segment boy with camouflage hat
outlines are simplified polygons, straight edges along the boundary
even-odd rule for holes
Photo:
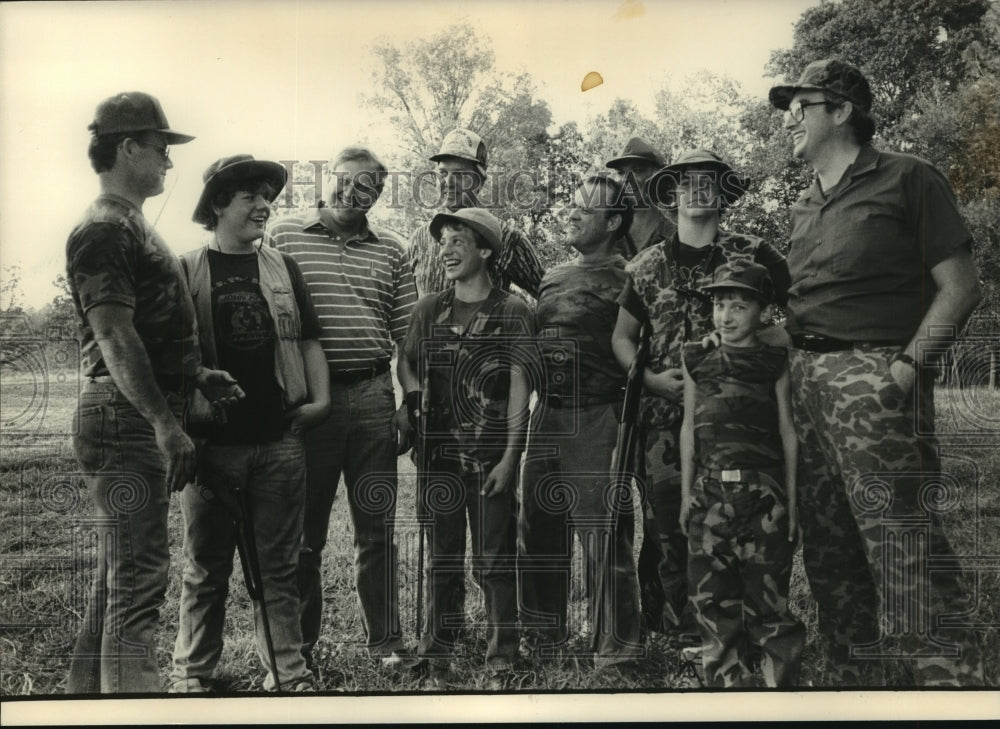
[[[713,320],[721,342],[712,348],[691,342],[683,347],[684,415],[680,436],[682,483],[680,527],[688,537],[687,575],[690,599],[702,634],[702,661],[708,687],[752,686],[751,646],[761,649],[763,679],[770,688],[796,685],[806,630],[788,608],[789,580],[797,537],[796,482],[797,441],[791,416],[786,348],[762,344],[757,333],[769,319],[775,289],[765,266],[740,260],[719,267],[711,284],[701,288],[713,295]]]

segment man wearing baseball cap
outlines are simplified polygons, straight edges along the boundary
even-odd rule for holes
[[[621,155],[606,162],[605,166],[617,172],[622,179],[626,191],[635,201],[633,222],[620,244],[622,255],[628,260],[632,259],[637,253],[671,236],[676,229],[676,224],[651,202],[648,193],[647,183],[666,163],[661,154],[642,138],[633,136],[623,148]]]
[[[628,369],[637,352],[644,324],[649,338],[649,353],[643,380],[644,392],[640,409],[640,439],[645,451],[644,535],[638,566],[644,616],[650,629],[668,634],[683,644],[695,631],[688,606],[687,563],[687,541],[680,529],[681,479],[678,445],[682,416],[683,378],[681,368],[681,348],[685,342],[700,340],[712,330],[712,300],[699,290],[712,281],[713,272],[722,265],[739,259],[765,264],[775,285],[778,301],[784,301],[788,277],[784,258],[771,244],[754,236],[721,229],[721,214],[744,194],[748,182],[712,150],[696,149],[682,153],[676,161],[652,177],[648,183],[650,199],[670,209],[677,219],[677,233],[639,253],[626,267],[628,279],[619,299],[620,308],[611,343],[621,365]]]
[[[981,296],[971,252],[972,238],[957,209],[954,195],[945,177],[928,162],[910,155],[878,151],[870,142],[875,131],[870,83],[855,66],[833,58],[809,63],[796,84],[775,86],[768,95],[773,106],[784,111],[783,126],[791,138],[792,153],[812,166],[816,177],[792,208],[788,261],[791,274],[787,329],[793,342],[790,358],[794,414],[801,441],[801,519],[804,532],[804,559],[832,669],[845,683],[862,683],[861,669],[879,657],[916,658],[917,685],[975,685],[982,682],[980,656],[971,631],[934,627],[938,616],[967,612],[966,596],[957,570],[913,571],[926,563],[920,549],[932,550],[934,560],[954,559],[935,510],[921,495],[943,483],[933,432],[933,366],[971,315]],[[926,547],[890,547],[891,522],[920,524]],[[908,612],[906,617],[893,612],[903,605]],[[880,635],[879,626],[886,626],[891,635]],[[877,473],[879,484],[865,487]],[[953,658],[949,646],[961,648]]]
[[[303,658],[296,573],[301,540],[306,484],[303,433],[329,415],[328,370],[319,337],[321,330],[303,275],[292,257],[260,244],[273,202],[286,183],[287,173],[282,165],[240,154],[216,160],[204,173],[204,187],[192,218],[213,233],[210,243],[180,257],[195,304],[201,348],[206,364],[223,367],[238,379],[247,397],[229,410],[225,420],[203,423],[197,480],[180,494],[184,521],[184,563],[177,638],[175,642],[170,692],[203,693],[222,654],[225,607],[237,536],[234,518],[241,513],[240,494],[244,494],[255,544],[278,676],[269,670],[262,687],[292,691],[312,689],[314,679]],[[266,668],[271,669],[260,605],[254,605],[258,657]]]
[[[196,385],[212,400],[228,405],[243,395],[229,374],[202,367],[193,305],[177,260],[141,212],[145,200],[162,192],[167,171],[173,167],[167,146],[189,142],[194,138],[171,129],[157,98],[142,92],[125,92],[106,99],[97,107],[87,155],[99,178],[101,192],[69,236],[66,249],[68,281],[78,318],[85,382],[80,395],[74,448],[98,516],[108,521],[110,533],[101,537],[92,591],[70,665],[67,693],[159,692],[161,688],[154,643],[158,612],[166,593],[168,562],[167,514],[170,491],[182,489],[195,473],[195,447],[181,427],[186,397]]]
[[[452,212],[465,208],[482,207],[477,193],[485,182],[487,165],[486,145],[477,133],[458,127],[446,135],[437,154],[429,157],[436,165],[435,169],[440,201],[443,211]],[[504,291],[514,284],[531,296],[537,296],[538,288],[544,271],[532,244],[518,231],[504,220],[501,233],[502,249],[493,264],[493,283]],[[413,262],[418,292],[422,295],[439,291],[450,285],[439,259],[437,243],[432,235],[428,224],[418,228],[411,236],[409,250]]]
[[[490,212],[472,207],[435,215],[428,228],[439,244],[442,267],[451,287],[423,297],[414,308],[400,361],[407,402],[423,426],[418,446],[421,482],[418,508],[430,519],[425,630],[417,652],[435,688],[446,688],[450,680],[450,666],[464,609],[466,514],[471,538],[474,569],[484,597],[487,628],[486,667],[492,677],[488,689],[507,689],[517,654],[517,588],[515,579],[517,483],[528,413],[533,327],[532,314],[524,301],[492,284],[490,263],[502,249],[501,224]]]

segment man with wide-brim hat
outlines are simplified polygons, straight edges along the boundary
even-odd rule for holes
[[[181,428],[185,398],[196,386],[221,404],[239,397],[238,386],[226,373],[208,370],[202,364],[194,323],[193,305],[176,258],[141,212],[144,201],[163,192],[166,174],[173,166],[168,145],[189,143],[194,137],[171,129],[159,101],[146,92],[122,92],[100,102],[90,127],[91,137],[87,154],[100,182],[100,193],[70,235],[66,246],[67,278],[77,314],[84,380],[72,442],[101,526],[96,571],[81,629],[74,646],[66,688],[69,694],[156,692],[162,691],[154,639],[160,609],[166,592],[169,560],[167,521],[170,491],[181,489],[195,473],[195,445]]]
[[[700,340],[712,330],[712,303],[699,289],[711,283],[714,271],[723,264],[743,259],[767,266],[781,303],[787,292],[788,274],[784,258],[774,246],[758,237],[724,230],[720,224],[722,212],[744,193],[747,183],[718,154],[710,150],[698,149],[685,152],[650,180],[650,199],[675,211],[678,229],[670,238],[641,252],[625,267],[629,278],[619,299],[620,307],[611,343],[622,367],[628,368],[634,358],[644,324],[649,338],[649,354],[643,380],[645,390],[640,410],[640,433],[645,445],[645,532],[638,565],[644,616],[650,629],[661,631],[680,641],[700,642],[687,603],[687,541],[680,528],[680,495],[679,436],[682,419],[683,380],[680,360],[683,343]]]
[[[882,683],[878,661],[892,645],[892,657],[913,660],[918,685],[980,685],[984,679],[974,632],[935,624],[934,616],[964,614],[970,595],[956,570],[910,571],[927,559],[926,548],[942,563],[955,559],[935,509],[928,507],[923,496],[943,484],[933,427],[934,369],[981,299],[978,275],[971,253],[973,238],[959,211],[947,178],[929,162],[911,155],[879,151],[871,143],[875,130],[871,84],[857,67],[839,59],[810,62],[796,83],[776,86],[769,92],[770,103],[784,112],[782,124],[791,141],[793,155],[811,165],[816,177],[792,208],[788,260],[791,278],[786,327],[792,343],[789,360],[794,417],[800,436],[800,495],[804,566],[819,609],[819,629],[825,643],[828,666],[819,675],[834,675],[840,684]],[[902,548],[891,523],[919,524],[924,540]],[[855,497],[867,482],[878,499]],[[926,650],[931,645],[956,647],[953,652]]]
[[[260,244],[273,202],[288,180],[282,165],[240,154],[216,160],[204,173],[204,188],[192,217],[213,233],[210,243],[182,256],[181,260],[195,304],[200,343],[205,361],[227,369],[240,383],[247,396],[221,419],[188,425],[202,439],[197,480],[180,494],[185,526],[183,580],[170,690],[179,693],[204,693],[221,656],[226,598],[237,535],[234,517],[240,513],[236,495],[242,491],[252,522],[248,531],[255,541],[278,675],[273,675],[259,604],[254,604],[257,654],[268,673],[263,683],[264,689],[303,690],[312,689],[315,680],[301,652],[300,604],[295,576],[301,542],[306,483],[303,432],[328,416],[330,399],[327,367],[319,339],[320,325],[300,269],[291,256]]]
[[[483,207],[478,194],[486,180],[487,162],[487,146],[480,136],[470,129],[456,128],[445,135],[438,152],[429,158],[435,165],[434,170],[438,191],[436,203],[443,211],[454,212],[462,209]],[[531,296],[536,296],[544,270],[533,245],[522,233],[506,221],[501,221],[501,250],[492,262],[493,282],[503,290],[509,290],[512,284]],[[438,245],[427,224],[422,224],[410,236],[409,252],[413,262],[415,278],[419,294],[423,295],[442,290],[452,284],[446,276],[437,255]],[[496,184],[504,184],[502,177]]]
[[[621,239],[620,250],[625,259],[631,259],[640,251],[670,237],[676,229],[675,224],[656,206],[652,204],[648,196],[647,183],[666,163],[662,155],[643,138],[633,136],[625,145],[620,155],[607,161],[604,165],[620,174],[626,193],[634,199],[634,218],[627,234]]]

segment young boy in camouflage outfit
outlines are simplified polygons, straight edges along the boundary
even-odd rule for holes
[[[518,651],[516,578],[515,574],[517,501],[516,488],[528,411],[530,358],[534,331],[532,313],[522,300],[498,288],[491,282],[490,263],[501,250],[501,224],[492,214],[478,207],[437,214],[430,224],[446,276],[455,285],[420,299],[413,311],[403,353],[404,381],[422,384],[423,392],[409,390],[406,400],[411,410],[426,409],[421,421],[419,511],[427,515],[429,542],[425,631],[418,646],[419,667],[427,666],[433,688],[447,688],[450,680],[450,665],[464,606],[455,602],[459,592],[454,575],[465,575],[466,513],[471,534],[473,565],[484,595],[487,630],[486,664],[492,676],[490,688],[504,689]]]
[[[753,668],[751,645],[761,650],[763,679],[770,688],[796,685],[806,630],[788,608],[788,589],[797,532],[795,476],[797,444],[789,403],[789,380],[786,348],[761,344],[757,333],[768,319],[775,291],[766,267],[743,261],[725,265],[716,270],[713,283],[701,289],[713,294],[713,320],[721,341],[715,348],[692,342],[683,348],[684,414],[680,437],[682,481],[681,528],[688,537],[687,575],[690,599],[702,636],[702,662],[709,687],[751,686]]]

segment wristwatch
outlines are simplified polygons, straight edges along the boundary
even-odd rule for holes
[[[895,362],[900,361],[906,364],[915,370],[918,368],[917,363],[914,358],[902,351],[897,351],[892,357],[890,361],[890,365]]]

